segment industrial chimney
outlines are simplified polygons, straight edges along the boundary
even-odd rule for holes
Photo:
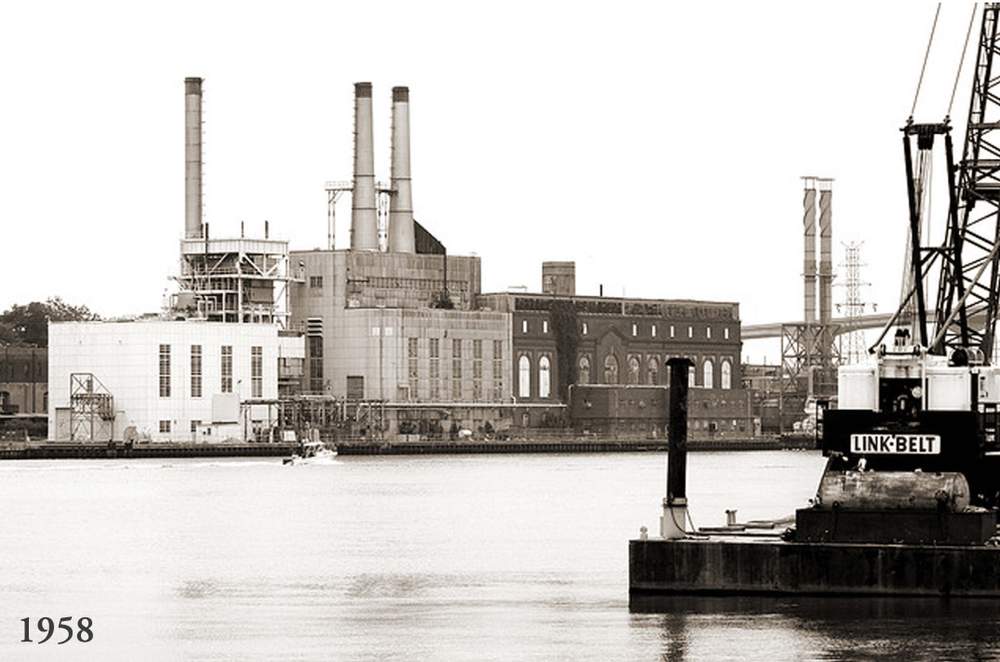
[[[819,191],[820,231],[819,283],[819,320],[822,325],[829,325],[832,320],[832,283],[833,279],[832,264],[832,179],[825,178],[816,180]]]
[[[189,239],[202,237],[202,77],[187,77],[185,83],[185,238]]]
[[[351,250],[378,250],[378,234],[374,166],[372,116],[372,87],[370,82],[355,83],[355,111],[354,166],[352,202],[351,241]]]
[[[804,247],[803,272],[804,282],[804,314],[803,321],[807,324],[816,323],[816,253],[815,246],[816,202],[815,177],[803,177],[804,188],[803,207]]]
[[[415,253],[415,245],[410,168],[409,113],[409,96],[407,87],[394,87],[392,93],[391,185],[392,192],[390,200],[388,248],[389,252]]]

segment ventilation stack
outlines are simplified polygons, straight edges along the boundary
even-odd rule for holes
[[[803,177],[804,188],[803,207],[804,247],[803,273],[804,281],[804,312],[803,321],[807,324],[812,324],[816,322],[816,250],[815,245],[816,223],[816,191],[815,187],[816,179],[812,177]]]
[[[410,167],[409,96],[407,87],[394,87],[392,91],[391,186],[392,192],[390,200],[388,248],[389,252],[415,253],[415,244]]]
[[[187,77],[185,83],[185,238],[193,239],[202,238],[202,77]]]
[[[374,251],[378,250],[378,234],[374,166],[372,115],[372,87],[370,82],[355,83],[355,114],[354,159],[351,231],[351,250],[359,250]]]
[[[820,245],[819,268],[819,322],[825,326],[830,325],[832,321],[832,283],[833,279],[832,262],[832,179],[818,179],[820,223],[819,224]]]
[[[832,179],[818,179],[820,220],[819,224],[820,244],[819,271],[819,318],[822,330],[820,350],[822,365],[827,368],[831,367],[833,363],[832,300],[832,284],[833,280],[832,261]]]

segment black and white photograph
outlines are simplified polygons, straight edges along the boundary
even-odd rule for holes
[[[359,0],[223,3],[41,0],[0,6],[0,661],[636,660],[713,661],[1000,659],[1000,2],[491,2]]]

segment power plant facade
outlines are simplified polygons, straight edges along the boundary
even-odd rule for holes
[[[328,183],[328,239],[326,249],[290,250],[286,241],[272,238],[266,221],[261,236],[214,232],[204,218],[202,199],[202,79],[185,79],[185,215],[176,292],[160,320],[53,327],[49,374],[49,435],[73,439],[144,437],[154,440],[207,439],[230,433],[258,440],[274,439],[275,429],[288,417],[312,427],[335,426],[339,433],[383,438],[442,433],[449,429],[512,431],[546,427],[592,433],[664,436],[663,391],[668,383],[666,359],[684,355],[695,361],[689,384],[702,390],[699,411],[692,414],[694,434],[744,435],[752,430],[741,385],[739,312],[737,303],[578,296],[573,261],[544,262],[540,292],[482,292],[480,257],[449,254],[443,243],[415,218],[410,152],[410,92],[405,86],[391,89],[389,184],[377,181],[371,83],[355,83],[353,169],[350,181]],[[337,199],[346,192],[351,198],[350,237],[340,248],[334,234]],[[224,389],[223,365],[231,374],[237,364],[258,372],[243,376],[256,386]],[[135,341],[126,361],[116,368],[114,347]],[[200,383],[215,385],[192,394],[196,356]],[[163,371],[180,386],[162,389]],[[77,424],[82,415],[97,426],[87,430]],[[240,414],[234,422],[233,393],[238,395]]]

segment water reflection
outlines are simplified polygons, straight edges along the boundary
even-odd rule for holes
[[[631,628],[638,633],[656,628],[661,660],[741,659],[771,659],[855,660],[888,657],[894,659],[1000,659],[1000,601],[989,600],[922,598],[716,597],[669,596],[665,597],[638,597],[630,600]]]

